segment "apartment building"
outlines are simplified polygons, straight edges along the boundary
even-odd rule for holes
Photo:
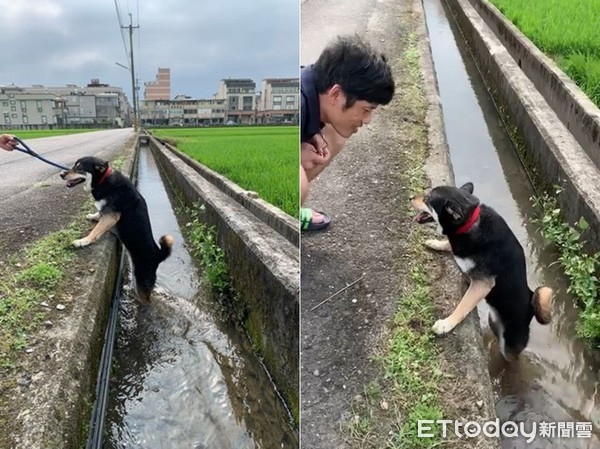
[[[259,106],[256,118],[256,123],[298,123],[300,104],[300,89],[299,78],[271,78],[262,80],[262,90],[260,95]]]
[[[187,96],[180,95],[171,100],[145,100],[141,102],[140,113],[140,117],[142,126],[198,126],[219,125],[225,123],[226,113],[225,100],[221,99],[193,99]]]
[[[255,118],[257,107],[256,83],[250,79],[222,79],[219,84],[218,91],[213,98],[226,100],[227,123],[248,124],[255,123]]]
[[[132,113],[127,97],[122,88],[100,83],[99,79],[92,79],[90,83],[83,87],[72,84],[50,87],[38,85],[23,88],[25,92],[34,95],[53,95],[62,99],[66,102],[63,125],[68,126],[85,125],[122,127],[131,125]]]
[[[23,88],[15,86],[0,87],[0,106],[2,113],[2,119],[0,123],[0,127],[5,129],[26,128],[44,128],[52,126],[64,126],[66,119],[66,102],[59,97],[51,93],[37,94],[28,92]]]
[[[144,95],[144,100],[169,100],[171,97],[171,83],[170,68],[158,68],[158,72],[155,81],[152,81],[144,83],[145,88]]]

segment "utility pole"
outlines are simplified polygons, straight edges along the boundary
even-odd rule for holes
[[[139,25],[135,27],[132,26],[132,15],[133,14],[129,13],[130,21],[130,25],[127,27],[120,27],[129,30],[130,50],[130,57],[131,61],[130,64],[132,87],[132,97],[134,121],[134,127],[135,131],[138,131],[139,127],[138,113],[137,98],[137,88],[136,83],[134,63],[133,40],[133,29],[139,29]]]

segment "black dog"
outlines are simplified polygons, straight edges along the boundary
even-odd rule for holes
[[[61,178],[67,181],[68,188],[85,182],[84,189],[91,192],[96,202],[97,213],[88,215],[87,219],[98,220],[97,224],[87,237],[72,242],[75,247],[82,247],[92,244],[115,225],[119,237],[131,256],[138,295],[144,300],[148,300],[156,281],[156,272],[160,263],[169,257],[174,240],[170,235],[161,236],[158,247],[154,240],[146,203],[144,199],[131,181],[119,172],[109,167],[109,163],[94,157],[83,157],[69,170],[60,174]]]
[[[470,286],[453,313],[445,319],[436,322],[433,329],[436,334],[447,334],[472,311],[482,299],[486,298],[491,310],[489,318],[491,328],[499,341],[500,350],[505,359],[509,360],[519,355],[528,344],[531,319],[535,316],[540,324],[549,324],[551,317],[552,289],[540,286],[533,293],[527,284],[526,263],[523,248],[503,218],[491,208],[483,204],[473,195],[473,183],[468,183],[459,188],[447,186],[434,187],[428,194],[411,198],[412,205],[420,212],[415,219],[419,224],[434,221],[438,224],[438,231],[447,236],[448,241],[428,240],[426,246],[439,251],[451,251],[461,271],[470,278]]]

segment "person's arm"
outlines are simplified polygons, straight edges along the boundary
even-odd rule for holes
[[[18,143],[14,138],[14,136],[7,134],[4,134],[0,135],[0,148],[7,151],[12,151],[18,144]]]

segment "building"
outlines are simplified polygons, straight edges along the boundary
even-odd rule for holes
[[[255,117],[257,108],[256,93],[256,85],[254,81],[250,79],[221,79],[218,91],[213,98],[226,100],[227,123],[250,124],[255,122]]]
[[[171,83],[170,68],[158,68],[158,72],[155,81],[152,81],[144,83],[145,87],[144,96],[144,100],[169,100],[171,97]]]
[[[256,123],[299,123],[300,95],[300,91],[299,78],[269,78],[262,81],[262,90],[260,95],[258,111],[256,117]]]
[[[67,108],[65,100],[52,93],[46,93],[40,94],[28,92],[23,88],[15,86],[0,87],[0,105],[3,117],[0,123],[0,127],[7,129],[33,129],[65,126],[67,113]]]
[[[92,79],[90,83],[83,87],[71,84],[65,86],[49,87],[38,85],[22,88],[28,93],[41,95],[46,94],[54,95],[64,100],[67,104],[66,121],[63,126],[77,126],[81,125],[115,127],[129,126],[132,122],[132,111],[126,95],[122,88],[100,83],[98,79]]]
[[[212,99],[193,99],[189,96],[179,95],[172,99],[142,100],[140,107],[140,118],[142,126],[205,126],[227,124],[277,124],[282,123],[299,124],[299,78],[271,78],[263,80],[262,87],[263,91],[257,94],[255,81],[248,79],[224,79],[219,82],[218,92],[214,94]]]
[[[192,99],[187,96],[180,95],[172,100],[144,100],[141,105],[140,112],[140,117],[142,126],[198,126],[221,125],[225,123],[226,114],[225,105],[225,100],[221,99]]]

